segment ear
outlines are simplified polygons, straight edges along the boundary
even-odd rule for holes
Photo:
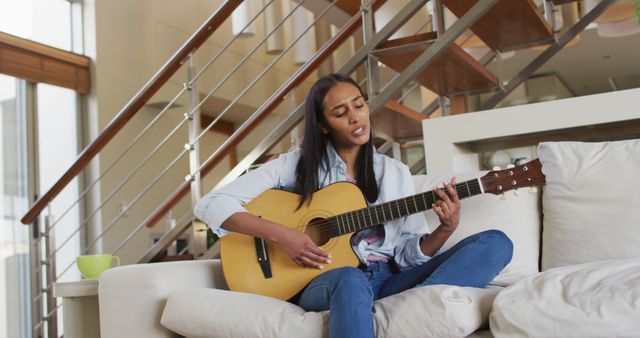
[[[319,128],[320,133],[324,134],[328,134],[329,131],[328,130],[325,126],[324,123],[320,123],[322,122],[318,123],[318,130]]]

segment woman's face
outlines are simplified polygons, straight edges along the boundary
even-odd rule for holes
[[[368,142],[370,137],[370,127],[369,110],[365,101],[357,87],[350,83],[343,82],[339,82],[327,92],[323,102],[324,109],[323,113],[327,124],[321,123],[319,126],[321,132],[330,136],[334,147],[338,148],[359,146]]]

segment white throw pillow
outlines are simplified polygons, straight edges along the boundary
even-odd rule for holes
[[[490,317],[491,331],[496,338],[511,337],[638,337],[640,333],[640,258],[619,261],[609,260],[555,268],[522,280],[502,290],[495,299]]]
[[[640,257],[640,140],[595,143],[573,142],[546,142],[539,145],[538,151],[547,183],[543,191],[543,209],[544,213],[543,228],[542,269],[606,259]]]
[[[503,198],[492,194],[479,195],[461,200],[461,219],[459,227],[444,245],[442,251],[449,249],[461,240],[476,233],[491,229],[501,230],[510,238],[514,245],[514,253],[511,261],[492,283],[500,285],[507,285],[527,276],[538,272],[540,239],[540,212],[539,208],[540,192],[530,193],[524,188],[518,190],[517,197],[512,191],[506,192]],[[451,177],[436,177],[428,175],[413,176],[417,192],[429,191],[449,181]],[[486,172],[455,174],[458,183],[483,176]],[[433,210],[428,210],[425,214],[432,231],[439,225],[439,219]]]
[[[192,338],[223,337],[251,338],[256,337],[311,337],[320,338],[328,335],[323,333],[324,323],[328,321],[328,312],[306,312],[301,308],[295,305],[284,301],[269,297],[245,293],[214,289],[196,289],[177,290],[169,296],[160,323],[167,328],[181,335]]]
[[[230,291],[211,289],[187,289],[171,293],[161,319],[162,325],[178,334],[192,338],[223,337],[328,337],[328,312],[306,312],[296,305],[269,297]],[[486,325],[493,300],[501,288],[482,289],[442,285],[434,285],[412,289],[377,301],[374,305],[374,323],[378,337],[463,337]]]

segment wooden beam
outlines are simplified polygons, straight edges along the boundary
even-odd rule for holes
[[[90,71],[91,59],[85,56],[73,53],[1,32],[0,33],[0,73],[23,79],[36,83],[45,83],[71,89],[81,93],[88,93],[90,89]]]
[[[466,95],[459,95],[457,96],[450,97],[451,113],[453,115],[461,114],[469,112],[468,111]]]

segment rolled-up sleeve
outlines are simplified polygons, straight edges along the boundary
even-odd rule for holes
[[[285,186],[291,186],[295,181],[295,169],[299,155],[298,150],[281,155],[278,159],[268,162],[257,169],[242,176],[222,187],[214,191],[210,192],[198,201],[194,208],[194,213],[196,217],[207,224],[215,234],[221,237],[229,232],[220,226],[232,215],[239,212],[246,212],[245,205],[263,192],[270,189]]]
[[[418,213],[406,217],[400,220],[401,224],[399,228],[401,232],[400,237],[395,247],[394,255],[394,259],[400,269],[403,270],[422,264],[431,259],[431,256],[424,255],[420,247],[420,241],[421,237],[428,234],[428,226],[423,213]],[[408,168],[404,166],[399,179],[399,184],[406,196],[415,195],[415,188]]]

